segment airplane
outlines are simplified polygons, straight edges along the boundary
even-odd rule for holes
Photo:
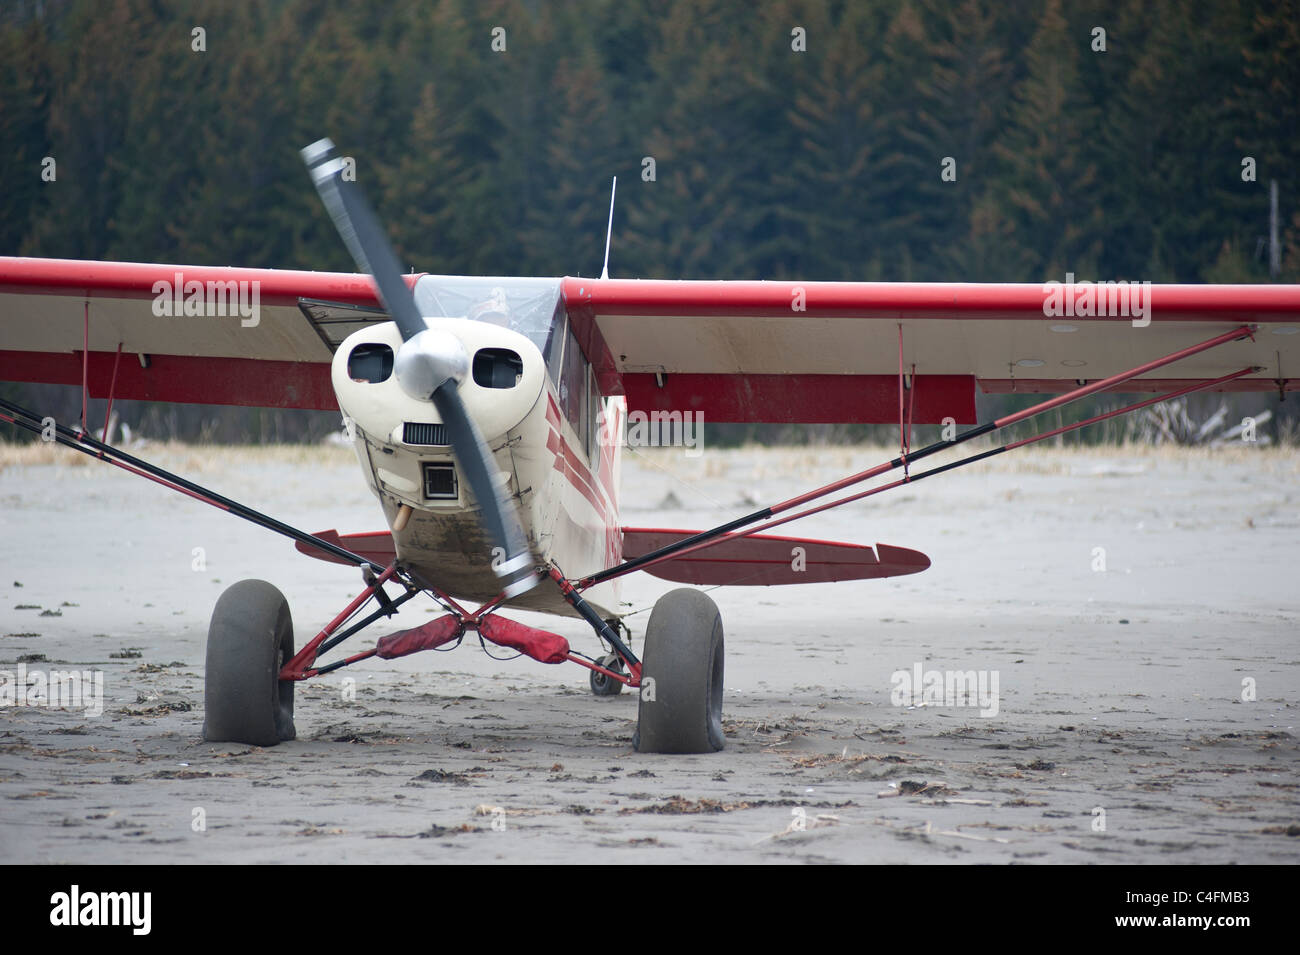
[[[359,274],[0,257],[0,380],[81,385],[83,415],[74,428],[2,399],[0,419],[292,538],[299,552],[361,569],[364,589],[299,649],[287,600],[268,581],[243,580],[227,588],[213,609],[206,648],[204,739],[267,746],[294,739],[293,686],[375,656],[386,659],[459,643],[468,633],[550,664],[585,666],[595,695],[637,690],[636,751],[701,754],[723,749],[724,632],[717,605],[697,586],[764,586],[871,579],[919,573],[931,565],[927,555],[899,546],[813,540],[766,533],[785,524],[1195,391],[1294,391],[1300,355],[1300,286],[1058,282],[1035,284],[639,280],[452,276],[406,273],[334,144],[324,139],[301,151],[312,180]],[[366,483],[378,499],[388,530],[370,533],[307,533],[93,437],[85,411],[90,397],[107,399],[104,439],[114,398],[340,411]],[[898,423],[900,454],[873,467],[703,531],[623,526],[618,513],[622,435],[631,415],[676,421],[699,412],[714,422]],[[932,455],[1102,392],[1151,393],[1151,398],[927,468],[916,467]],[[684,585],[655,602],[638,656],[620,619],[620,579],[639,570]],[[430,622],[380,637],[372,648],[325,662],[328,652],[423,593],[444,611]],[[510,619],[510,609],[576,616],[592,627],[600,655],[576,651],[565,637]],[[1050,395],[1024,410],[977,422],[975,392]],[[943,424],[941,440],[912,449],[912,427]]]

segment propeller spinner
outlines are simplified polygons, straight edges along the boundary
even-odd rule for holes
[[[400,263],[356,182],[342,178],[344,163],[330,139],[322,139],[300,151],[318,192],[339,233],[359,268],[373,276],[382,302],[401,333],[403,343],[396,356],[394,370],[400,386],[415,399],[432,401],[444,424],[460,469],[480,509],[482,526],[501,559],[493,561],[497,575],[503,579],[507,598],[526,592],[539,582],[520,517],[504,483],[494,479],[497,469],[485,441],[466,410],[458,390],[469,371],[469,357],[459,339],[449,333],[429,328],[421,315],[412,292],[403,279]]]

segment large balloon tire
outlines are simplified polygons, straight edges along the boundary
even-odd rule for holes
[[[293,657],[293,628],[288,604],[282,593],[268,582],[250,579],[238,582],[223,592],[212,613],[206,650],[204,739],[211,742],[235,742],[260,746],[271,746],[296,737],[293,715],[293,681],[279,680],[280,669]]]
[[[722,720],[724,649],[722,620],[715,602],[701,591],[685,588],[672,591],[656,601],[646,631],[637,729],[633,744],[639,752],[674,754],[709,753],[725,748]]]

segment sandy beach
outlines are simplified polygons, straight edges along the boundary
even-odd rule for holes
[[[357,571],[303,558],[288,541],[172,492],[62,449],[41,448],[0,458],[0,671],[86,670],[103,674],[103,713],[17,704],[0,708],[0,860],[25,863],[529,862],[1294,863],[1300,860],[1300,587],[1300,452],[1247,447],[1214,451],[1029,449],[792,525],[789,534],[921,549],[934,564],[919,576],[841,584],[713,590],[726,627],[726,750],[713,755],[643,756],[630,748],[637,706],[633,692],[597,699],[579,667],[488,660],[472,640],[452,652],[366,662],[296,688],[297,741],[266,749],[202,742],[204,640],[213,603],[237,579],[265,578],[287,594],[300,646],[361,588]],[[830,448],[634,453],[625,458],[623,520],[626,525],[702,528],[883,459],[888,449]],[[306,530],[377,531],[383,520],[345,447],[238,449],[155,446],[142,455]],[[996,708],[899,698],[897,673],[974,672],[997,686]],[[640,573],[624,587],[637,650],[652,601],[675,585]],[[422,596],[348,645],[362,650],[385,633],[426,620],[434,605]],[[581,621],[520,615],[595,653],[597,642]]]

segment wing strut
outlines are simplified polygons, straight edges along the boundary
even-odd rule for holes
[[[641,570],[663,561],[678,559],[688,554],[735,539],[742,538],[824,511],[970,464],[1114,417],[1181,396],[1210,388],[1261,370],[1260,366],[1252,366],[1213,380],[1198,383],[1127,406],[973,455],[840,499],[803,510],[761,526],[722,535],[650,561],[635,568]]]
[[[912,424],[912,415],[916,383],[915,364],[911,366],[910,385],[906,381],[904,371],[903,326],[899,322],[898,329],[898,355],[899,361],[898,372],[900,441],[900,456],[903,462],[904,474],[908,474],[908,464],[907,460],[910,447]],[[906,416],[904,416],[904,402],[906,394]]]
[[[942,440],[864,471],[686,538],[581,579],[576,586],[580,590],[697,548],[701,544],[717,541],[743,527],[763,521],[849,487],[982,435],[996,431],[1063,405],[1111,388],[1167,365],[1226,343],[1253,337],[1256,325],[1242,325],[1212,338],[1104,379],[1099,380],[1054,397],[1028,408],[979,425],[948,439]],[[930,475],[1008,449],[1002,448],[923,474]],[[1156,400],[1164,400],[1188,392],[1180,390]],[[1189,390],[1198,390],[1210,384],[1198,383]],[[1250,373],[1249,369],[1228,377],[1233,378]],[[900,484],[920,477],[909,476]],[[1135,410],[1143,405],[1139,404],[1125,410]]]
[[[53,433],[46,431],[41,415],[0,398],[0,420],[7,421],[43,438],[70,447],[238,516],[253,523],[307,545],[321,549],[346,562],[382,574],[387,568],[330,542],[277,520],[96,439],[83,430],[79,431],[55,424]]]

